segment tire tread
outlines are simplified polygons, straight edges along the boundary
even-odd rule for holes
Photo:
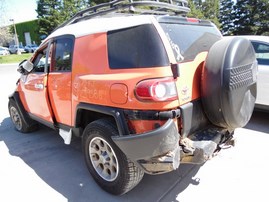
[[[120,167],[123,173],[119,173],[119,174],[121,178],[118,182],[117,184],[111,186],[109,183],[103,183],[103,180],[100,179],[99,176],[95,176],[92,172],[90,167],[87,162],[87,158],[85,154],[86,149],[87,145],[85,144],[90,135],[89,133],[91,129],[98,129],[104,132],[108,130],[111,136],[116,135],[117,135],[118,131],[113,120],[114,119],[109,119],[105,118],[107,119],[100,119],[88,124],[84,131],[83,136],[82,146],[84,150],[84,153],[87,166],[90,172],[97,183],[106,191],[112,194],[117,195],[121,195],[126,193],[135,187],[142,179],[144,174],[143,170],[142,170],[138,167],[129,159],[126,156],[116,145],[112,140],[111,137],[103,137],[110,140],[109,142],[113,148],[114,152],[118,154],[117,155],[118,161],[123,161],[123,167]]]

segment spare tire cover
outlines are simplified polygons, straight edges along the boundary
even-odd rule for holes
[[[214,125],[232,130],[236,128],[245,126],[251,117],[255,103],[257,91],[256,83],[257,79],[257,63],[254,50],[249,40],[241,37],[226,37],[217,42],[210,48],[202,74],[201,83],[201,93],[204,110],[208,118]]]

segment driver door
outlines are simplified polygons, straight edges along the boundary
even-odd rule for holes
[[[32,62],[34,66],[32,71],[28,74],[26,76],[22,76],[21,81],[21,90],[20,97],[23,103],[25,108],[30,114],[33,118],[47,125],[53,125],[54,121],[53,120],[53,115],[48,95],[48,90],[47,86],[48,78],[48,70],[50,66],[51,51],[50,44],[47,44],[36,53]]]

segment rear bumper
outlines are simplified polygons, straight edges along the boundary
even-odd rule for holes
[[[134,135],[122,136],[113,136],[112,138],[116,145],[124,152],[127,157],[141,167],[146,173],[153,174],[158,174],[168,172],[177,169],[179,165],[180,161],[179,136],[178,130],[176,125],[173,120],[174,119],[169,119],[164,125],[157,129],[146,133]]]
[[[159,174],[169,172],[178,168],[180,163],[187,164],[201,164],[214,156],[222,147],[232,145],[233,131],[231,131],[208,124],[207,120],[201,121],[194,120],[195,116],[192,116],[193,111],[198,112],[195,109],[200,107],[193,108],[192,103],[181,108],[182,117],[184,121],[182,125],[184,129],[181,130],[181,137],[177,127],[173,119],[168,119],[166,123],[158,129],[142,134],[131,135],[113,136],[112,139],[125,155],[145,172],[149,174]],[[202,113],[195,113],[202,114],[198,116],[201,120],[203,117]]]

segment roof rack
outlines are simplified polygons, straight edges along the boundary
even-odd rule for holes
[[[55,30],[62,27],[79,22],[80,21],[89,19],[95,17],[105,15],[109,13],[114,13],[118,12],[123,13],[129,12],[129,13],[152,14],[170,14],[172,13],[178,15],[182,15],[187,14],[190,10],[188,6],[188,0],[115,0],[107,3],[103,3],[92,7],[87,8],[77,13],[70,19],[62,24],[57,28]],[[136,7],[141,7],[142,5],[142,9]]]

